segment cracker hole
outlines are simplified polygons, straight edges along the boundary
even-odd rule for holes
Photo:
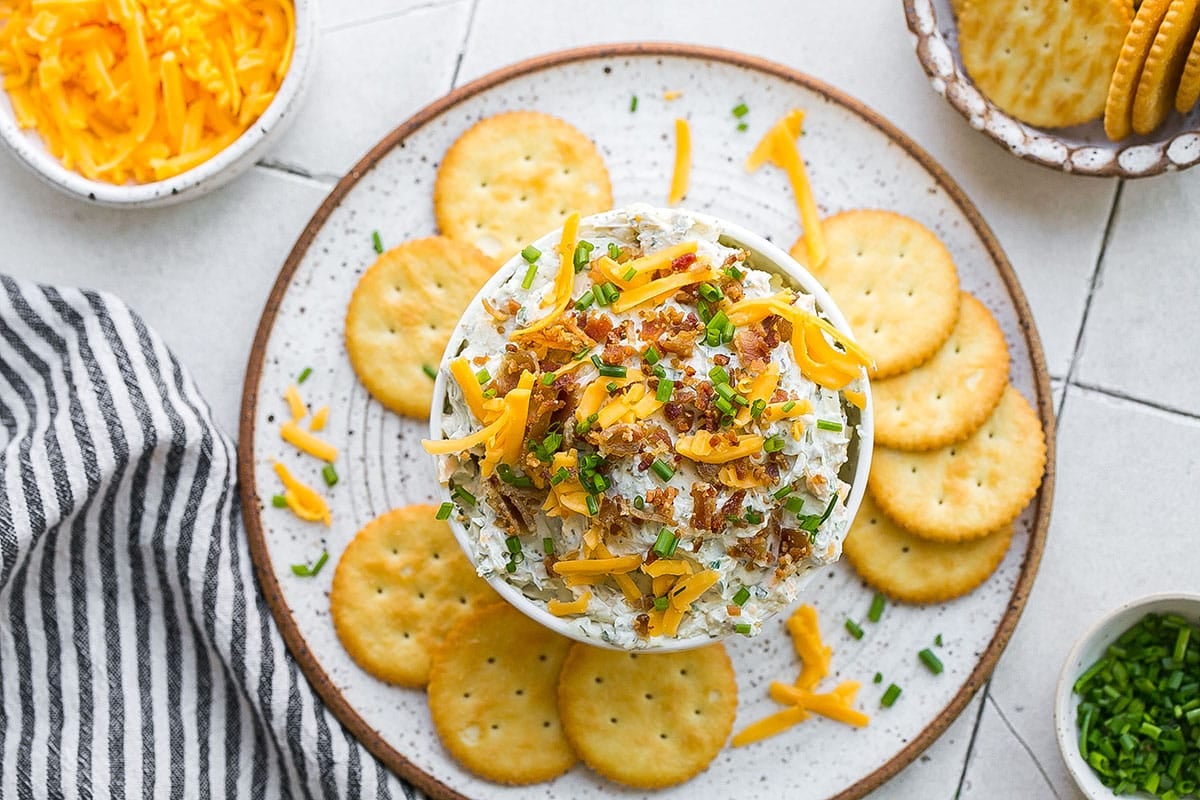
[[[644,694],[645,699],[648,700],[653,700],[653,694],[648,692]]]
[[[939,507],[940,506],[944,504],[944,498],[939,498],[938,503]]]
[[[459,599],[460,604],[465,605],[467,605],[467,598],[460,596]]]
[[[983,483],[981,480],[977,480],[977,487],[982,488],[983,484]]]
[[[383,594],[383,590],[382,587],[377,587],[377,594],[381,595]]]
[[[941,393],[937,393],[935,397],[936,400],[941,400],[943,396]]]
[[[532,159],[532,155],[528,153],[524,155],[523,159],[526,161],[531,161]]]
[[[694,714],[698,716],[702,716],[702,710],[698,708],[697,708],[695,709],[694,710]]]
[[[958,354],[959,352],[960,354],[960,347],[958,346],[957,345],[954,349],[954,353]]]
[[[492,730],[499,730],[499,726],[500,727],[498,723],[494,723],[490,726]]]
[[[484,224],[480,221],[475,224],[476,229],[482,229]]]
[[[407,639],[411,638],[409,632],[405,631],[404,633],[403,631],[403,639]]]
[[[610,723],[614,725],[618,723],[618,719],[615,717],[611,717],[610,719]]]
[[[661,740],[665,740],[669,737],[668,736],[665,732],[660,732],[659,736]]]
[[[917,467],[915,466],[914,465],[911,469],[911,473],[914,474],[918,473],[917,472]]]
[[[469,699],[471,695],[470,692],[464,692],[462,696],[465,699]]]
[[[547,729],[551,727],[551,722],[547,720],[543,722],[543,727]]]
[[[440,559],[440,553],[436,552],[433,552],[432,557],[436,560]]]
[[[488,657],[487,659],[487,663],[490,664],[494,664],[495,662],[495,657]]]
[[[522,689],[518,689],[513,693],[517,696],[523,696],[524,694],[524,690]]]
[[[956,449],[952,447],[949,451],[949,455],[952,457],[956,455]],[[940,399],[940,394],[939,397]]]
[[[600,676],[596,676],[593,681],[597,684],[602,684],[604,679]]]
[[[875,327],[873,332],[877,335],[880,331],[881,330],[877,327]]]
[[[528,198],[527,195],[523,195],[519,197],[520,202],[527,202]]]
[[[688,674],[686,668],[681,668],[679,672],[680,676],[685,676]]]
[[[539,655],[539,661],[544,662],[547,660],[547,655],[543,653]]]
[[[906,553],[910,552],[910,547],[906,545],[902,547],[902,553]]]
[[[418,598],[423,600],[424,598],[425,600],[425,596],[424,592],[418,592]]]

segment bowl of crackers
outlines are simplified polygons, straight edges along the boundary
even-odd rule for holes
[[[741,226],[692,212],[636,205],[583,218],[571,214],[562,229],[539,238],[503,265],[466,308],[437,371],[426,450],[436,456],[438,477],[450,495],[442,511],[477,570],[509,602],[542,624],[570,638],[613,649],[666,651],[695,648],[731,635],[757,636],[767,621],[791,605],[817,570],[836,561],[863,495],[870,467],[873,427],[867,373],[874,362],[855,342],[842,315],[819,283],[785,252]]]
[[[1189,167],[1200,161],[1200,7],[1190,0],[1146,0],[1136,5],[1128,0],[904,0],[907,23],[915,38],[917,56],[933,86],[975,128],[1023,159],[1066,172],[1096,176],[1143,177]]]

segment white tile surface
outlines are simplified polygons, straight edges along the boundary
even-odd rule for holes
[[[971,758],[966,770],[958,800],[998,800],[1002,798],[1020,798],[1024,800],[1082,800],[1083,796],[1072,783],[1054,784],[1045,772],[1040,758],[1023,743],[1010,725],[1007,716],[990,698],[985,704]],[[1049,755],[1057,760],[1059,754],[1055,752]]]
[[[971,741],[983,696],[982,690],[968,705],[958,719],[920,756],[902,772],[867,797],[871,800],[926,800],[930,798],[953,798],[962,776],[963,765]]]
[[[1200,337],[1200,317],[1195,308],[1200,292],[1200,227],[1195,223],[1200,212],[1200,184],[1195,173],[1181,173],[1125,184],[1085,333],[1077,378],[1081,381],[1117,391],[1125,395],[1193,413],[1200,413],[1200,381],[1194,344]]]
[[[1075,638],[1104,613],[1126,601],[1151,592],[1194,589],[1200,561],[1191,523],[1200,513],[1200,495],[1191,489],[1200,478],[1200,422],[1072,386],[1068,390],[1060,420],[1057,483],[1053,518],[1039,574],[1020,623],[994,674],[990,693],[1013,729],[1036,755],[1055,788],[1073,785],[1059,756],[1053,728],[1053,698],[1059,671]],[[1000,755],[975,759],[985,771],[1004,768]],[[1148,443],[1153,443],[1153,469],[1146,469]],[[981,731],[977,749],[989,740]]]

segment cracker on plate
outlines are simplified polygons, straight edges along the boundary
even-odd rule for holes
[[[564,736],[558,713],[557,689],[560,670],[571,645],[570,641],[535,622],[504,602],[480,609],[452,629],[433,661],[428,689],[430,711],[440,739],[449,752],[466,768],[487,780],[519,786],[549,780],[569,770],[578,760]]]
[[[706,768],[730,736],[736,711],[737,686],[733,668],[723,645],[717,644],[685,651],[660,654],[640,654],[575,644],[562,669],[559,688],[559,706],[566,735],[584,763],[605,777],[630,786],[648,789],[665,787],[686,781]]]
[[[372,396],[392,411],[416,418],[427,418],[432,400],[434,383],[428,372],[437,368],[455,325],[470,301],[495,270],[495,263],[471,246],[441,236],[410,240],[382,254],[360,278],[351,298],[346,319],[346,347],[353,369]]]
[[[381,680],[413,688],[424,686],[429,676],[430,658],[447,632],[462,618],[473,612],[479,605],[499,601],[499,597],[475,571],[445,522],[435,519],[436,505],[413,505],[388,511],[363,527],[346,548],[338,562],[330,595],[331,615],[336,632],[348,653],[364,670]]]
[[[847,560],[870,586],[898,601],[919,604],[944,602],[967,594],[986,581],[1003,560],[1011,541],[1013,531],[1011,523],[982,537],[962,542],[939,542],[915,536],[898,525],[881,511],[868,494],[863,501],[843,546],[843,553]]]
[[[823,284],[848,320],[856,342],[876,360],[878,380],[910,370],[930,357],[943,344],[953,328],[958,313],[959,295],[957,270],[948,251],[933,233],[916,221],[888,210],[853,210],[833,215],[821,223],[829,253],[823,265],[810,271]],[[805,253],[803,239],[792,246],[792,255],[798,258]]]
[[[965,69],[978,89],[1008,114],[1029,124],[1053,128],[1078,125],[1098,118],[1104,113],[1107,87],[1130,22],[1127,0],[971,0],[962,10],[958,20],[959,47]]]
[[[1008,382],[1009,356],[1004,335],[994,317],[979,300],[965,291],[961,296],[958,321],[946,342],[927,362],[906,373],[871,384],[875,410],[875,442],[883,446],[905,450],[935,449],[966,438],[983,424],[998,404]]]
[[[878,447],[874,451],[867,490],[884,513],[916,535],[940,541],[960,541],[982,537],[1012,522],[1035,495],[1042,479],[1046,457],[1045,437],[1037,414],[1015,388],[1008,386],[994,412],[976,432],[965,441],[927,452],[907,452]]]
[[[1142,0],[1124,37],[1108,86],[1104,111],[1104,126],[1106,135],[1114,142],[1123,139],[1132,134],[1132,112],[1136,90],[1147,58],[1160,25],[1169,8],[1170,0]]]
[[[505,261],[531,241],[560,226],[572,211],[584,216],[610,209],[613,201],[609,175],[599,151],[586,135],[557,117],[535,111],[515,111],[484,118],[465,132],[448,150],[439,166],[434,189],[434,206],[438,225],[445,235],[471,244],[495,260]]]
[[[1190,112],[1200,98],[1200,32],[1191,43],[1182,74],[1175,100],[1176,110],[1184,114]]]
[[[1148,134],[1158,128],[1166,119],[1173,107],[1189,51],[1200,27],[1200,0],[1172,0],[1153,40],[1138,82],[1132,110],[1132,127],[1135,133]]]

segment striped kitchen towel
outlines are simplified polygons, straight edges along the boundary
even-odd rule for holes
[[[399,798],[416,796],[363,749],[324,708],[286,650],[256,584],[242,525],[232,442],[217,427],[189,375],[145,323],[118,300],[102,294],[36,286],[0,276],[0,798]]]

